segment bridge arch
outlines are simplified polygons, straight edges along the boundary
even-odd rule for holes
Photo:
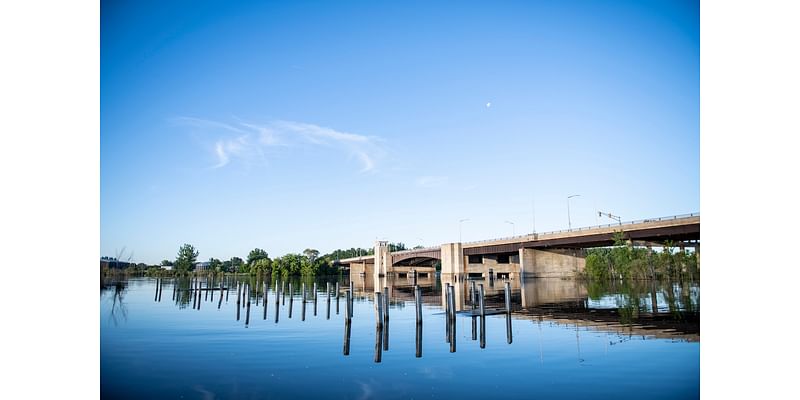
[[[438,248],[431,249],[421,249],[392,254],[392,266],[405,266],[428,265],[434,264],[438,261],[441,261],[441,250]]]

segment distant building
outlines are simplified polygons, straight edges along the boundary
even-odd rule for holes
[[[195,270],[201,271],[209,269],[211,264],[210,262],[199,262],[195,264]]]

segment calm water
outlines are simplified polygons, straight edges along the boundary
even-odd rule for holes
[[[487,309],[504,308],[504,284],[510,282],[513,314],[487,315],[484,321],[468,314],[472,281],[454,282],[456,308],[462,312],[455,317],[453,340],[449,340],[441,279],[424,277],[418,281],[423,293],[423,320],[421,332],[417,330],[413,283],[405,278],[371,279],[355,278],[353,314],[348,333],[345,318],[347,277],[339,279],[341,293],[337,302],[334,290],[337,278],[317,279],[317,299],[313,301],[313,280],[288,280],[277,283],[284,291],[276,298],[276,279],[269,280],[265,311],[262,281],[225,278],[222,302],[219,291],[200,291],[199,300],[194,299],[188,279],[164,278],[159,287],[155,278],[102,279],[100,302],[101,336],[101,394],[103,398],[166,398],[205,399],[224,398],[460,399],[469,398],[672,399],[700,398],[699,283],[681,283],[589,284],[573,281],[543,279],[475,281],[485,286]],[[390,288],[389,322],[382,331],[375,329],[374,286]],[[238,283],[251,285],[249,320],[245,303],[236,306]],[[302,282],[306,282],[307,302],[302,301]],[[332,283],[329,303],[325,283]],[[219,289],[219,280],[210,285]]]

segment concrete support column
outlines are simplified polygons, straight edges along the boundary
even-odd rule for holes
[[[388,241],[376,241],[374,249],[375,260],[375,264],[374,273],[376,277],[386,276],[389,271],[391,267],[391,256],[389,252]]]
[[[560,250],[556,249],[550,250],[526,249],[524,248],[519,250],[520,262],[520,273],[522,277],[526,277],[546,278],[550,277],[557,278],[574,278],[581,272],[585,270],[585,257],[576,250]]]
[[[441,274],[462,274],[466,272],[463,248],[461,243],[449,243],[441,245]]]

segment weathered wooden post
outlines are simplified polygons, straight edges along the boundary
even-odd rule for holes
[[[453,285],[447,287],[449,296],[448,298],[450,313],[448,316],[448,321],[449,329],[448,331],[450,335],[449,339],[450,347],[450,352],[452,353],[456,351],[456,321],[455,317],[456,313],[455,302],[455,289]]]
[[[505,282],[504,288],[505,300],[505,310],[507,314],[511,314],[511,295],[510,282]]]
[[[449,301],[448,308],[450,309],[450,313],[448,317],[452,320],[455,320],[456,313],[455,296],[455,289],[454,285],[450,285],[448,288],[449,294]]]
[[[415,285],[415,297],[416,319],[416,323],[421,325],[422,321],[422,296],[421,289],[419,285]]]
[[[329,280],[326,284],[327,302],[327,306],[326,319],[330,319],[330,315],[331,297],[330,288],[330,284]]]
[[[251,306],[250,291],[250,287],[248,283],[247,285],[247,289],[246,312],[246,316],[245,327],[248,327],[249,323]]]
[[[481,318],[485,318],[485,309],[484,292],[484,288],[483,284],[479,284],[479,306]]]
[[[351,319],[354,315],[354,292],[352,289],[350,292],[348,305]],[[352,287],[352,281],[351,283],[351,289]]]
[[[346,321],[351,319],[350,309],[349,304],[350,299],[349,301],[351,295],[349,290],[347,290],[345,299],[346,303],[345,308],[345,312],[344,316]]]
[[[383,303],[382,298],[383,296],[381,292],[375,292],[375,302],[376,324],[382,327],[383,323]]]
[[[305,282],[302,282],[302,299],[304,303],[306,299],[306,287]]]
[[[206,287],[207,289],[211,287],[210,285],[209,278],[207,275],[206,280]],[[208,301],[209,291],[210,290],[206,290],[205,297],[204,301]]]
[[[158,286],[159,278],[156,278],[155,291],[154,297],[154,301],[155,303],[158,299],[158,293],[159,289]]]
[[[292,286],[292,282],[289,282],[288,287],[290,293],[289,294],[289,301],[288,316],[291,320],[292,316],[293,296]]]
[[[268,293],[268,288],[269,288],[266,281],[264,281],[263,284],[263,320],[266,320],[267,314]]]
[[[177,284],[177,279],[173,278],[173,288],[172,299],[174,302],[176,295],[177,288],[178,282]]]
[[[220,309],[223,298],[222,294],[223,290],[223,283],[224,282],[220,281],[219,286],[220,293],[218,303],[218,309]]]
[[[236,304],[237,308],[240,308],[241,302],[241,283],[239,282],[237,282],[237,295]]]
[[[389,296],[388,287],[384,287],[383,292],[384,305],[383,314],[384,320],[385,322],[389,320]]]
[[[279,321],[280,303],[280,295],[283,290],[282,284],[280,287],[277,284],[277,280],[276,282],[275,303],[275,321],[276,325]]]
[[[445,296],[445,322],[446,328],[445,332],[446,336],[446,342],[449,343],[450,341],[450,289],[449,291],[450,284],[446,282],[446,286],[443,289]]]
[[[200,285],[198,289],[197,290],[197,310],[200,310],[200,308],[202,300],[202,282],[198,282],[199,286]]]
[[[306,305],[305,297],[305,293],[303,293],[303,298],[301,302],[301,321],[305,321]],[[302,288],[305,289],[305,287]]]

